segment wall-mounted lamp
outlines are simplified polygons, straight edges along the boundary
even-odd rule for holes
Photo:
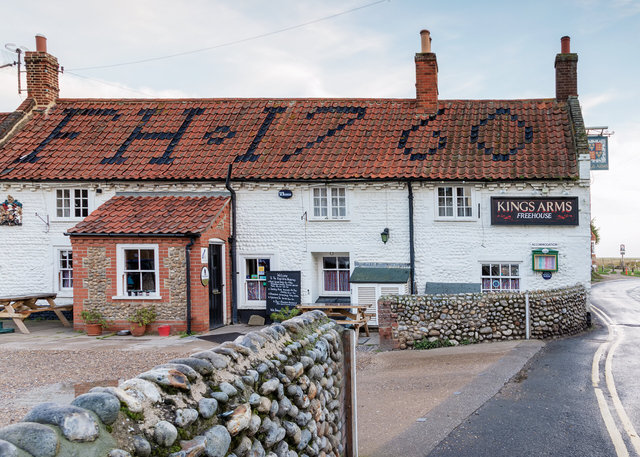
[[[380,234],[382,242],[386,244],[389,238],[389,229],[387,228],[385,228]]]

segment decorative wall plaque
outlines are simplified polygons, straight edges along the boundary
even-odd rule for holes
[[[22,203],[14,199],[12,196],[8,195],[7,199],[0,205],[0,225],[18,226],[22,225]]]

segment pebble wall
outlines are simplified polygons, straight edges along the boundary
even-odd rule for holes
[[[21,422],[0,429],[0,457],[108,456],[233,457],[290,457],[345,456],[347,435],[345,358],[343,348],[343,329],[320,312],[309,312],[278,325],[273,325],[202,352],[155,367],[114,387],[97,387],[78,397],[68,406],[45,403],[34,407]]]
[[[432,342],[447,339],[455,345],[468,342],[473,342],[524,339],[526,335],[525,310],[525,293],[504,293],[406,295],[383,297],[379,300],[379,330],[382,345],[394,348],[405,349],[414,345],[416,341],[426,339]],[[583,286],[579,285],[569,288],[529,292],[531,331],[531,338],[544,338],[574,334],[585,329],[587,325],[587,291]]]

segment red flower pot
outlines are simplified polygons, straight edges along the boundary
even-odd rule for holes
[[[101,324],[91,323],[85,323],[85,328],[87,336],[100,336],[102,333],[102,326]]]
[[[136,337],[143,336],[146,330],[146,325],[140,325],[133,323],[132,323],[130,327],[131,334]]]
[[[162,325],[164,326],[159,326],[158,329],[159,336],[165,336],[165,337],[170,335],[170,331],[171,329],[170,325]]]

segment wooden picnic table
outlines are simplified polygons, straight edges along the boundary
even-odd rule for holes
[[[302,304],[297,307],[303,312],[315,310],[321,310],[329,317],[335,320],[337,323],[345,325],[353,325],[356,332],[356,342],[359,335],[359,330],[363,326],[367,337],[370,336],[368,325],[369,316],[365,313],[368,306],[364,305],[342,304],[337,304],[317,303],[315,304]]]
[[[63,310],[72,310],[74,305],[55,305],[56,294],[37,294],[35,295],[4,297],[0,297],[0,318],[10,318],[22,333],[28,334],[30,333],[23,321],[33,313],[48,311],[53,311],[66,328],[70,326],[69,322],[62,313]],[[37,300],[43,300],[47,302],[47,305],[41,305],[37,304]]]

